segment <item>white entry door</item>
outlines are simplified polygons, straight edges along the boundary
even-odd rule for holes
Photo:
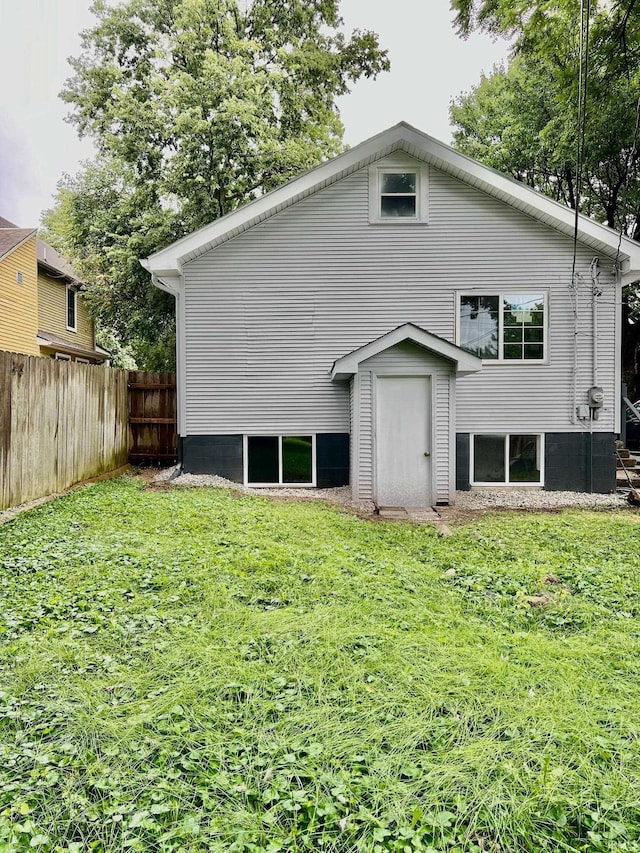
[[[380,506],[427,507],[432,504],[431,483],[432,479],[431,434],[431,384],[429,376],[378,376],[376,384],[376,503]]]

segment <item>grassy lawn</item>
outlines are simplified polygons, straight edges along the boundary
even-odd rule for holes
[[[145,490],[140,480],[124,479],[88,486],[0,528],[0,853],[19,851],[186,851],[447,851],[451,853],[534,851],[640,851],[640,523],[632,513],[491,514],[443,539],[432,528],[400,523],[371,523],[329,507],[235,497],[221,490]]]

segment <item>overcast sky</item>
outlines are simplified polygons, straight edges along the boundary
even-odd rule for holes
[[[64,172],[75,173],[81,160],[92,156],[91,142],[78,140],[74,127],[63,121],[68,109],[57,96],[70,71],[66,58],[80,53],[79,33],[94,20],[89,10],[92,0],[0,0],[0,214],[23,227],[38,226],[42,211],[51,205],[57,182]],[[479,35],[462,42],[453,31],[448,0],[342,0],[342,11],[348,32],[357,27],[377,31],[382,45],[389,50],[392,70],[375,81],[361,81],[339,103],[346,131],[345,139],[351,146],[403,119],[446,143],[451,141],[448,113],[449,102],[478,81],[482,71],[488,72],[507,55],[507,45]]]

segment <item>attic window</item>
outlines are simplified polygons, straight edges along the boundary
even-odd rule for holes
[[[381,203],[380,214],[381,218],[398,217],[410,217],[415,218],[417,207],[417,198],[416,194],[417,184],[417,174],[413,172],[382,172],[381,177]]]
[[[369,218],[371,223],[398,224],[406,224],[419,222],[426,223],[428,210],[427,197],[427,171],[425,166],[408,166],[383,166],[371,167],[369,175]]]
[[[23,272],[21,271],[16,271],[15,278],[16,276],[16,283],[20,284],[24,284],[24,279]]]

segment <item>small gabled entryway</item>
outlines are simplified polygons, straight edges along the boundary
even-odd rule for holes
[[[477,357],[413,324],[405,324],[334,362],[332,373],[333,380],[350,380],[351,420],[351,483],[355,499],[373,501],[379,509],[389,512],[431,508],[435,503],[453,503],[455,488],[455,381],[457,375],[478,372],[482,365]]]

